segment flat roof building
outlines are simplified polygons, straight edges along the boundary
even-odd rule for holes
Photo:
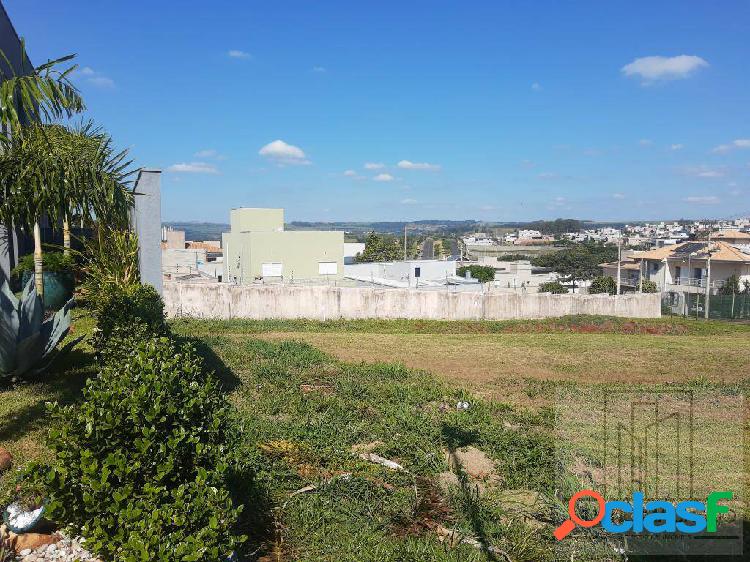
[[[224,252],[224,270],[223,281],[238,284],[247,284],[259,281],[269,282],[337,280],[343,278],[344,233],[340,231],[284,231],[284,209],[248,208],[237,208],[230,211],[230,232],[222,234],[222,245]]]

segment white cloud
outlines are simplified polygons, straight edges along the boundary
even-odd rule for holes
[[[227,56],[231,58],[242,59],[248,59],[253,57],[250,53],[240,50],[234,49],[227,52]]]
[[[534,91],[541,91],[542,89],[541,85],[537,82],[535,82],[531,85],[531,89]]]
[[[719,202],[719,198],[715,196],[689,196],[683,199],[685,202],[703,204],[714,204]]]
[[[262,147],[259,151],[259,155],[263,156],[281,165],[308,165],[311,163],[302,149],[296,146],[288,144],[282,140],[275,140]]]
[[[630,63],[622,67],[621,72],[628,77],[640,77],[644,84],[661,80],[671,80],[688,78],[692,74],[700,68],[709,66],[708,62],[698,56],[686,55],[673,56],[675,57],[649,56],[635,59]]]
[[[356,177],[358,174],[353,170],[346,170],[344,173],[345,176],[352,177]]]
[[[643,139],[639,140],[639,145],[644,146],[651,146],[654,144],[653,140],[649,139]]]
[[[711,167],[704,165],[685,168],[684,170],[684,174],[700,178],[717,178],[725,176],[725,169],[720,168]]]
[[[364,168],[368,170],[382,169],[386,166],[382,163],[375,163],[369,162],[364,164]]]
[[[226,157],[214,149],[204,149],[195,153],[194,155],[196,158],[203,159],[226,160]]]
[[[670,150],[676,151],[684,148],[684,145],[682,144],[673,144],[670,146]]]
[[[612,196],[612,198],[620,200],[625,199],[625,195],[622,193],[613,193]]]
[[[421,170],[436,171],[441,169],[441,165],[432,164],[424,162],[423,163],[413,162],[407,160],[403,160],[398,162],[397,166],[402,169],[417,170]]]
[[[110,78],[103,76],[93,76],[95,77],[88,78],[87,82],[97,87],[107,89],[113,89],[115,86],[115,82]]]
[[[189,163],[179,163],[171,165],[167,169],[168,172],[181,173],[214,174],[218,174],[218,171],[214,165],[204,162],[191,162]]]
[[[555,173],[545,172],[537,175],[538,178],[541,179],[545,180],[552,179],[556,179],[560,176],[559,175]]]
[[[96,87],[104,89],[113,89],[116,87],[114,80],[96,71],[92,67],[86,66],[71,73],[71,77],[75,78],[80,77],[88,83]]]
[[[412,205],[417,203],[417,199],[407,198],[402,200],[401,199],[401,204],[408,205]]]
[[[321,66],[313,66],[311,70],[314,73],[323,73],[327,72],[327,69],[325,67]]]
[[[711,152],[719,153],[723,153],[731,151],[735,149],[750,149],[750,139],[737,139],[729,143],[720,145],[714,148]]]
[[[391,174],[385,173],[381,173],[374,177],[374,181],[383,182],[390,182],[394,180],[395,179]]]
[[[525,159],[521,161],[521,165],[525,168],[533,168],[535,165],[536,164],[532,161],[527,159]]]

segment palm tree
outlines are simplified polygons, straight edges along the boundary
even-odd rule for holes
[[[24,72],[19,73],[4,53],[0,49],[0,57],[5,64],[6,71],[0,65],[0,139],[5,144],[11,136],[22,140],[26,128],[30,123],[70,117],[86,108],[78,90],[69,79],[77,64],[60,71],[59,66],[73,59],[76,55],[69,55],[43,64],[26,71],[27,58],[25,48],[25,42],[21,40],[21,59]],[[26,194],[33,199],[27,204],[17,198],[17,193],[4,191],[3,199],[0,203],[0,219],[11,230],[17,222],[16,211],[27,218],[34,214],[29,211],[37,207],[44,199],[44,194]],[[34,240],[35,281],[38,294],[43,297],[43,274],[41,240],[39,217],[38,215],[32,225]],[[40,174],[31,173],[38,185],[43,173],[40,169]],[[3,189],[13,190],[7,183]]]
[[[40,218],[45,214],[54,224],[62,221],[67,231],[66,242],[69,249],[69,226],[72,216],[79,216],[90,224],[95,222],[112,227],[123,228],[127,226],[129,211],[132,206],[134,197],[129,178],[133,173],[126,151],[115,152],[111,138],[101,129],[87,123],[75,128],[56,125],[31,124],[23,127],[23,135],[14,135],[0,139],[0,220],[5,221],[12,219],[24,227],[33,229],[35,242],[35,280],[39,294],[43,295],[39,225]]]
[[[6,71],[0,66],[0,127],[13,134],[22,132],[21,128],[33,121],[50,121],[64,117],[69,117],[84,110],[85,105],[79,91],[70,80],[70,75],[76,70],[77,65],[70,66],[64,70],[60,70],[59,66],[72,60],[76,55],[69,55],[53,60],[19,73],[1,49],[0,58],[5,63]],[[25,49],[25,42],[21,39],[21,58],[24,65],[28,61]]]

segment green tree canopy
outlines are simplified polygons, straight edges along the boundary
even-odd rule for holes
[[[617,286],[615,280],[609,276],[601,276],[594,278],[589,288],[589,294],[596,294],[607,293],[613,296],[617,291]]]
[[[466,273],[469,272],[472,278],[476,279],[481,283],[486,283],[495,280],[495,269],[489,266],[473,265],[470,265],[457,268],[457,275],[461,277],[465,277]]]
[[[583,243],[579,244],[573,244],[561,250],[551,253],[538,256],[531,261],[534,266],[549,268],[563,276],[568,281],[576,281],[593,279],[601,274],[600,263],[616,261],[618,253],[616,246],[593,243]]]
[[[567,294],[568,292],[567,288],[558,281],[549,281],[551,282],[546,282],[539,285],[538,290],[539,294],[540,293]]]
[[[403,247],[400,245],[399,240],[392,236],[380,235],[374,232],[370,232],[367,236],[365,243],[365,250],[356,256],[355,261],[359,263],[376,262],[397,261],[403,259]]]

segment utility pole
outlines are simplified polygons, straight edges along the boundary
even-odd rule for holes
[[[707,270],[706,287],[704,307],[704,318],[709,319],[710,296],[711,278],[711,232],[709,229],[707,248],[708,255],[707,260]]]
[[[621,232],[618,236],[618,252],[617,275],[617,287],[616,294],[619,296],[621,293],[621,236]]]
[[[407,231],[408,225],[405,224],[404,229],[404,261],[408,260],[407,259]]]

